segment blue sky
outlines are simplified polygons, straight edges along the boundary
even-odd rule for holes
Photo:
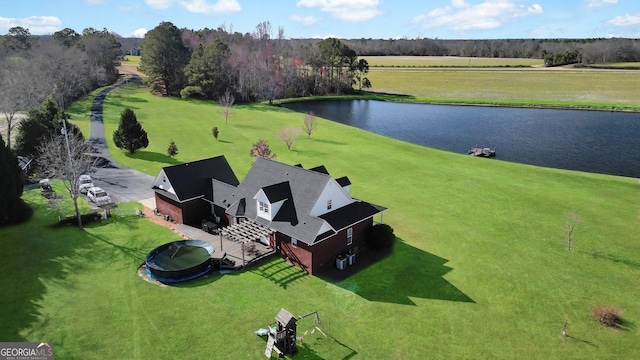
[[[411,38],[471,39],[536,38],[573,38],[618,37],[640,38],[640,0],[432,0],[422,1],[400,0],[6,0],[0,11],[0,34],[6,34],[11,27],[20,26],[27,28],[35,35],[49,34],[67,27],[79,32],[88,27],[106,29],[124,36],[142,35],[163,21],[169,21],[179,27],[194,29],[225,27],[242,33],[253,32],[257,24],[266,20],[271,24],[273,36],[277,36],[279,26],[283,27],[286,38],[336,37],[341,38]]]

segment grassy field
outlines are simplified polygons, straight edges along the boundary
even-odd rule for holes
[[[543,66],[543,59],[508,58],[488,58],[466,57],[442,56],[362,56],[368,63],[370,67],[459,67],[538,67]]]
[[[121,63],[121,65],[140,65],[141,56],[126,55]]]
[[[279,259],[235,274],[213,276],[201,281],[174,287],[159,287],[145,282],[135,273],[149,250],[176,237],[169,231],[135,216],[116,217],[78,232],[75,228],[53,228],[58,213],[47,209],[37,191],[26,192],[25,199],[36,208],[35,218],[25,225],[0,230],[0,250],[5,259],[0,266],[2,295],[0,339],[4,341],[54,341],[57,358],[134,359],[217,358],[262,359],[265,341],[252,332],[271,323],[282,306],[297,315],[318,310],[329,338],[317,333],[306,337],[296,358],[313,359],[514,359],[587,359],[637,358],[640,317],[640,184],[634,179],[541,168],[449,153],[405,143],[321,119],[311,139],[300,137],[290,151],[274,137],[277,128],[301,125],[305,115],[263,104],[236,106],[226,125],[217,104],[159,97],[131,86],[108,95],[105,105],[105,125],[108,141],[125,106],[133,109],[149,135],[150,147],[131,156],[112,148],[116,161],[154,175],[162,166],[223,154],[242,179],[251,165],[250,146],[260,138],[267,139],[279,161],[309,167],[324,164],[334,176],[348,175],[352,182],[352,195],[389,207],[383,219],[394,227],[398,240],[393,255],[340,283],[304,275]],[[625,330],[606,329],[592,319],[592,308],[608,304],[619,309],[628,326]],[[87,135],[91,99],[87,98],[72,105],[73,120]],[[566,218],[573,213],[580,217],[572,251],[566,250]],[[172,138],[181,150],[174,160],[164,154]],[[221,128],[218,142],[210,135],[213,126]],[[299,327],[302,333],[312,325],[304,321]],[[566,320],[568,337],[560,336]],[[137,205],[125,204],[123,212]]]
[[[408,94],[417,97],[419,101],[438,102],[519,105],[542,105],[566,107],[574,107],[625,108],[638,111],[640,107],[637,96],[640,83],[640,72],[630,70],[595,70],[556,68],[524,69],[465,69],[391,68],[372,68],[367,76],[374,86],[369,90],[376,92]]]

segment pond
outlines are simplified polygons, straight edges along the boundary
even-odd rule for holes
[[[497,107],[397,103],[372,100],[343,100],[338,101],[318,101],[284,104],[286,108],[301,112],[312,112],[317,116],[376,133],[416,144],[467,155],[469,148],[477,146],[496,148],[496,159],[547,167],[640,178],[640,113]]]

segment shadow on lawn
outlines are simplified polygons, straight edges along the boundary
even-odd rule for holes
[[[598,259],[605,260],[620,264],[623,264],[631,267],[640,268],[640,262],[635,260],[624,258],[625,257],[609,254],[602,254],[596,251],[591,253],[583,251],[578,250],[578,252],[583,254],[590,255],[594,258]]]
[[[43,321],[40,303],[50,290],[48,285],[62,286],[66,288],[73,288],[73,284],[67,282],[66,278],[70,274],[86,270],[82,261],[77,259],[78,252],[87,251],[96,245],[93,239],[75,227],[45,227],[44,231],[52,232],[55,236],[40,237],[41,223],[55,223],[57,215],[43,204],[29,203],[34,209],[34,217],[27,223],[3,229],[0,238],[0,252],[4,255],[0,269],[5,276],[0,277],[1,300],[0,313],[1,324],[0,329],[0,341],[15,342],[35,341],[29,334],[34,324]]]
[[[342,360],[347,360],[352,358],[358,355],[358,352],[348,346],[329,334],[327,334],[326,340],[334,343],[340,346],[344,350],[344,354],[340,353],[344,356],[338,357]],[[320,356],[319,356],[317,352],[313,349],[312,345],[310,346],[304,343],[298,345],[299,354],[301,354],[304,359],[326,359]],[[324,341],[321,337],[319,341]]]
[[[286,289],[291,284],[303,281],[307,278],[307,273],[287,262],[281,258],[277,259],[251,269],[249,272],[259,275]]]
[[[148,249],[142,248],[130,247],[116,244],[103,237],[89,234],[88,237],[97,241],[93,244],[96,250],[91,256],[91,260],[106,264],[116,262],[121,258],[131,260],[134,267],[141,265],[148,253]],[[127,269],[132,267],[129,265],[123,264],[123,268]]]
[[[127,157],[137,159],[148,161],[157,162],[173,165],[181,163],[179,161],[167,155],[155,152],[145,151],[137,151],[136,153],[132,154],[127,152],[126,155]]]
[[[354,349],[343,343],[330,334],[325,332],[325,336],[320,335],[317,331],[315,337],[310,342],[306,336],[310,337],[314,335],[300,334],[300,329],[298,326],[298,335],[306,339],[306,343],[304,340],[297,340],[296,345],[298,352],[293,355],[285,355],[285,358],[293,359],[300,358],[312,360],[323,360],[328,358],[322,356],[322,352],[316,349],[323,347],[328,347],[334,350],[331,359],[335,359],[348,360],[358,355],[358,352]],[[266,347],[267,339],[267,335],[259,337],[263,340]]]
[[[348,267],[342,271],[338,270],[333,266],[324,269],[320,277],[332,282],[338,286],[355,293],[370,301],[374,301],[408,305],[415,305],[411,298],[419,298],[474,303],[476,302],[443,278],[452,268],[445,266],[448,260],[406,244],[403,240],[398,237],[392,253],[373,252],[369,251],[358,255],[355,265]]]
[[[572,340],[573,341],[583,343],[587,345],[589,345],[596,348],[599,348],[599,346],[587,340],[581,339],[570,335],[566,335],[566,338],[568,338]]]

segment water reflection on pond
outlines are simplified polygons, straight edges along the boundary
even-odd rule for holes
[[[615,112],[518,108],[439,105],[398,103],[368,100],[342,100],[338,101],[317,101],[286,104],[282,106],[302,113],[312,111],[317,116],[412,143],[453,152],[466,154],[470,147],[476,146],[497,148],[497,159],[541,166],[633,177],[640,177],[640,114]]]

